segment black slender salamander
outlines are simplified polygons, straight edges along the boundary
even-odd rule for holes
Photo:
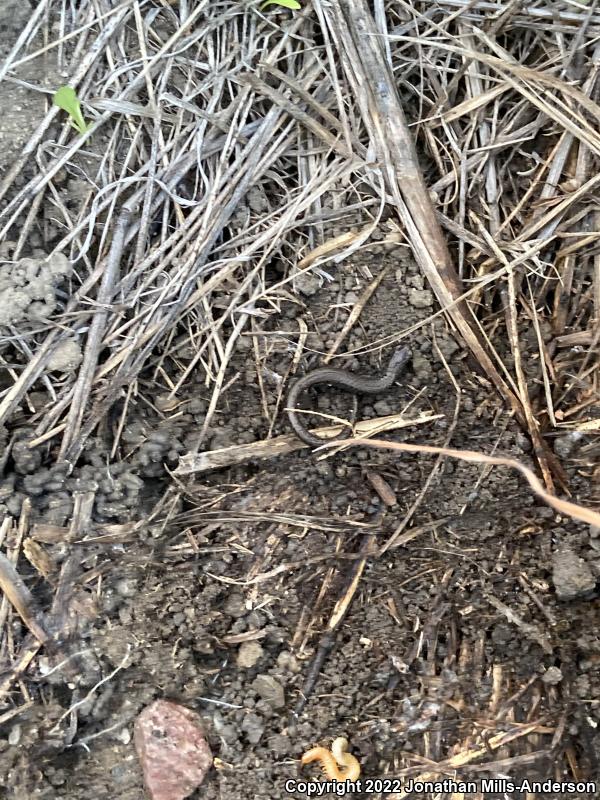
[[[344,433],[332,438],[324,438],[311,434],[300,420],[296,410],[300,396],[309,387],[319,384],[327,384],[351,392],[359,394],[377,394],[391,387],[399,374],[411,357],[411,350],[404,346],[397,349],[392,356],[386,371],[381,377],[370,377],[357,375],[342,369],[326,367],[315,369],[294,382],[289,391],[287,398],[287,411],[289,422],[296,435],[304,442],[312,446],[319,446],[326,442],[335,441],[346,437]]]

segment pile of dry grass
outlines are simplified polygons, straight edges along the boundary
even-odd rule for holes
[[[316,4],[295,15],[236,4],[125,2],[113,8],[90,2],[61,6],[42,0],[0,72],[3,80],[18,80],[20,67],[35,59],[58,59],[95,123],[85,137],[57,127],[60,112],[52,105],[0,186],[2,238],[18,233],[17,257],[26,251],[28,235],[43,211],[57,219],[65,234],[53,247],[75,260],[78,276],[63,314],[27,343],[15,336],[15,347],[29,362],[0,402],[0,423],[9,419],[60,341],[87,329],[84,361],[76,380],[57,389],[55,406],[35,421],[38,438],[61,438],[59,457],[72,463],[115,398],[145,391],[141,375],[161,376],[172,395],[200,364],[213,394],[204,430],[210,425],[238,338],[258,320],[277,313],[278,300],[298,278],[298,257],[319,250],[302,270],[321,270],[361,245],[377,224],[385,203],[397,211],[400,234],[408,241],[437,296],[492,381],[531,434],[548,489],[561,475],[538,430],[597,430],[597,353],[600,307],[600,267],[595,245],[598,131],[596,38],[600,14],[573,4],[527,8],[520,3],[456,2],[377,5],[374,16],[362,2]],[[94,153],[89,195],[74,217],[53,185],[59,169],[77,172],[88,148]],[[322,238],[322,220],[344,215],[362,209],[365,227],[329,248]],[[526,364],[521,357],[519,326],[534,325],[539,348]],[[268,282],[265,268],[274,257],[285,269],[282,280]],[[510,367],[494,349],[508,335],[511,344]],[[250,190],[259,185],[269,203],[246,203]],[[196,357],[183,364],[177,355],[191,340]],[[542,399],[532,407],[529,387],[543,385]],[[211,300],[225,291],[230,301],[216,312]],[[398,330],[389,338],[400,339],[411,332]],[[421,150],[422,173],[412,141]],[[27,167],[25,185],[15,182]]]

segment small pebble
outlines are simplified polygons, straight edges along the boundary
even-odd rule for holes
[[[552,580],[559,600],[568,601],[588,596],[595,588],[596,580],[588,564],[570,549],[565,547],[553,552],[553,567]]]
[[[428,308],[433,306],[434,300],[433,294],[430,290],[422,289],[410,289],[408,293],[408,301],[414,308]]]
[[[276,679],[269,675],[261,674],[252,682],[252,687],[266,703],[275,709],[282,708],[285,704],[284,690],[282,686]]]
[[[261,645],[256,641],[248,641],[242,643],[239,649],[236,660],[237,666],[243,669],[248,669],[254,666],[262,656],[264,651]]]
[[[556,685],[562,681],[563,675],[560,669],[554,666],[548,668],[542,676],[542,680],[545,684],[550,685]]]

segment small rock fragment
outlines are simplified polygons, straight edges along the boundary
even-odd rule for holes
[[[140,761],[147,790],[151,800],[184,800],[201,784],[213,761],[210,748],[205,738],[199,715],[187,708],[167,700],[157,700],[141,712],[134,725],[134,742]]]
[[[265,725],[262,719],[255,713],[251,712],[246,715],[242,721],[241,728],[250,744],[257,744],[260,740],[264,732]]]
[[[450,361],[456,352],[460,350],[460,346],[456,340],[450,336],[438,336],[438,347],[440,352],[447,361]]]
[[[427,289],[418,289],[414,288],[409,290],[408,295],[408,301],[414,308],[427,308],[432,306],[434,302],[433,295],[431,291]]]
[[[223,609],[224,613],[236,618],[244,616],[247,612],[244,597],[240,594],[236,594],[234,593],[229,596],[225,602]]]
[[[276,679],[269,675],[261,674],[256,677],[252,684],[253,688],[268,705],[275,709],[283,707],[285,703],[284,689]]]
[[[311,296],[315,294],[319,291],[322,282],[318,275],[313,273],[301,272],[295,276],[294,280],[295,288],[302,294],[306,296]]]
[[[283,650],[277,657],[277,666],[294,674],[301,672],[302,668],[294,654],[292,652]]]
[[[414,353],[412,359],[412,365],[415,375],[421,378],[427,378],[431,373],[431,362],[429,358],[419,353]]]
[[[587,596],[595,589],[596,580],[588,564],[570,549],[565,547],[553,552],[553,573],[552,578],[558,599],[567,601]]]
[[[246,641],[241,644],[237,657],[237,666],[241,668],[248,669],[254,666],[263,655],[263,649],[257,641]]]
[[[285,755],[293,751],[293,745],[288,735],[277,734],[270,737],[268,743],[269,749],[279,756]]]
[[[126,727],[118,731],[115,735],[115,739],[125,745],[129,744],[131,740],[131,731]]]
[[[63,254],[57,253],[46,258],[23,258],[16,262],[3,266],[0,272],[0,325],[6,326],[49,318],[56,309],[57,303],[55,291],[58,286],[72,271],[72,266]]]
[[[82,353],[78,342],[72,338],[60,343],[50,357],[48,364],[48,370],[53,371],[58,371],[66,374],[72,372],[78,367],[82,360]]]
[[[21,725],[16,723],[10,730],[8,737],[8,743],[13,746],[15,746],[19,744],[21,737]]]
[[[557,667],[551,665],[545,672],[542,676],[542,680],[545,684],[550,685],[556,685],[562,681],[563,677],[562,671]]]
[[[568,459],[572,454],[578,443],[582,438],[581,432],[575,431],[568,433],[563,436],[557,437],[554,441],[553,448],[556,455],[563,459]]]

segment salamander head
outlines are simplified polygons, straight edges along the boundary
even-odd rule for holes
[[[387,372],[396,375],[406,364],[410,360],[412,353],[410,349],[406,346],[400,346],[395,351],[389,363]]]

